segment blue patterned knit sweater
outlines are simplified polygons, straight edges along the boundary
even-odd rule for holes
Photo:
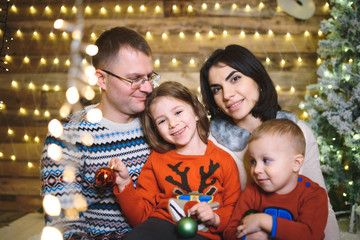
[[[131,229],[130,225],[126,222],[111,189],[101,189],[95,185],[95,173],[97,169],[108,165],[111,158],[116,157],[122,160],[126,165],[135,185],[141,169],[149,156],[150,150],[144,138],[139,118],[127,124],[115,123],[103,118],[99,123],[90,123],[85,117],[87,112],[95,106],[93,105],[71,115],[62,121],[64,129],[63,134],[58,138],[48,134],[46,139],[41,161],[42,195],[51,194],[57,196],[61,202],[62,214],[56,217],[45,216],[46,225],[56,227],[63,232],[64,239],[121,239],[123,235]],[[80,209],[76,202],[74,204],[74,196],[83,196],[87,204],[87,210],[79,213],[79,219],[70,219],[64,216],[65,209]],[[62,158],[56,162],[48,156],[47,149],[53,142],[62,148]],[[75,170],[75,179],[70,182],[64,181],[63,172],[71,168]],[[89,146],[84,145],[81,140],[84,135],[89,134],[93,137],[93,144]]]

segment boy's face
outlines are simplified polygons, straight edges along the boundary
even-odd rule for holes
[[[302,164],[304,159],[303,155],[295,151],[294,147],[291,143],[292,139],[286,135],[281,136],[277,135],[264,134],[263,136],[249,143],[248,151],[251,163],[251,175],[257,185],[267,192],[273,192],[279,194],[286,194],[292,191],[297,185],[298,172]]]

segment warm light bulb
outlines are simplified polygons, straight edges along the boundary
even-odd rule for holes
[[[22,33],[20,29],[19,28],[16,32],[16,35],[19,37],[23,36],[22,35]]]
[[[46,213],[51,216],[56,216],[60,215],[61,211],[61,205],[59,200],[56,196],[49,194],[48,194],[44,196],[43,201],[43,208]]]
[[[176,64],[177,62],[176,58],[173,58],[172,61],[173,64]]]
[[[264,8],[264,4],[265,3],[261,2],[259,4],[259,9],[262,10],[260,9]]]
[[[29,57],[25,56],[23,60],[24,64],[25,62],[26,64],[30,62],[30,61]]]
[[[54,28],[57,29],[61,29],[64,25],[65,23],[63,19],[57,19],[54,23]]]
[[[34,139],[35,142],[38,143],[40,142],[40,139],[37,135]]]
[[[40,115],[40,111],[37,109],[34,110],[34,115],[39,116]]]
[[[78,91],[76,87],[71,87],[66,91],[66,96],[67,100],[70,104],[74,104],[79,101],[80,96]]]
[[[88,44],[85,50],[86,53],[91,56],[95,56],[98,52],[98,48],[97,46],[93,44],[89,44],[89,46]]]
[[[24,115],[28,114],[27,113],[26,109],[22,107],[20,107],[19,110],[19,114]]]
[[[88,84],[91,85],[96,85],[98,81],[98,77],[96,75],[92,75],[90,76],[89,76],[88,80]]]
[[[298,60],[298,62],[301,63],[302,61],[302,59],[299,55]]]
[[[192,5],[189,5],[187,9],[189,11],[187,12],[192,12],[193,10],[193,9]]]
[[[11,82],[11,87],[17,89],[18,87],[18,82],[14,80]]]
[[[157,13],[160,12],[161,9],[160,6],[157,5],[155,8],[155,12]]]
[[[97,108],[94,108],[89,111],[88,111],[87,115],[87,119],[92,123],[96,123],[100,121],[101,121],[103,114],[102,116],[102,112],[101,110]]]
[[[310,33],[307,29],[304,33],[304,34],[306,37],[310,36]]]
[[[85,13],[87,14],[91,14],[92,12],[91,8],[89,7],[91,6],[86,6],[85,9]]]
[[[162,39],[167,39],[167,35],[164,31],[164,33],[162,33]]]
[[[47,91],[49,90],[49,86],[46,84],[45,83],[42,87],[42,90]]]
[[[292,86],[291,85],[290,92],[291,94],[295,92],[295,88]]]
[[[121,7],[118,5],[115,6],[115,11],[118,12],[122,11],[121,10]]]
[[[245,36],[245,32],[242,30],[240,33],[240,37],[244,38]]]
[[[86,99],[90,101],[91,100],[93,100],[95,96],[95,92],[90,86],[86,86],[85,89],[84,94],[83,94]]]
[[[195,35],[196,38],[200,38],[200,33],[198,32],[196,32]]]
[[[231,8],[233,9],[231,10],[236,10],[237,9],[237,5],[234,3],[233,3]]]
[[[260,37],[260,35],[258,31],[255,32],[255,37],[258,38]]]
[[[33,83],[34,82],[30,82],[28,85],[28,88],[32,90],[35,90],[36,87],[35,86]]]
[[[189,62],[192,66],[193,64],[194,66],[195,62],[194,58],[191,58]]]
[[[72,9],[72,13],[75,13],[73,14],[77,13],[77,9],[76,6],[73,6]]]
[[[67,11],[67,9],[63,4],[60,9],[61,14],[62,13],[66,13]]]
[[[129,7],[128,5],[127,12],[132,13],[133,13],[134,10],[132,6],[130,5]]]
[[[59,59],[57,58],[56,57],[53,61],[53,64],[57,65],[59,63]]]
[[[32,168],[33,167],[33,163],[32,162],[28,162],[27,164],[29,168]]]
[[[11,155],[10,158],[13,162],[14,161],[16,160],[16,156],[15,155]]]
[[[63,127],[60,121],[56,119],[52,119],[49,123],[48,125],[48,129],[49,131],[53,136],[57,138],[61,136],[63,132]]]
[[[322,36],[323,34],[323,33],[320,29],[318,32],[318,36]]]
[[[285,65],[286,62],[283,58],[281,61],[281,65]]]
[[[270,29],[269,28],[268,33],[269,35],[273,35],[273,31]]]
[[[213,37],[214,35],[213,31],[211,29],[208,34],[210,36],[208,37]]]
[[[281,89],[282,88],[278,85],[276,85],[276,91],[280,91]]]
[[[63,238],[62,234],[58,229],[54,227],[47,226],[43,228],[41,235],[41,240],[63,240]]]
[[[100,9],[100,13],[101,15],[105,15],[107,13],[107,9],[106,11],[105,7],[101,7]]]
[[[60,147],[60,146],[56,145],[58,144],[53,143],[49,145],[47,151],[48,156],[53,160],[57,162],[61,159],[62,155],[62,151]]]
[[[216,2],[214,6],[214,9],[219,10],[220,8],[220,4]]]
[[[160,60],[158,59],[156,59],[154,64],[156,65],[154,66],[159,66],[160,64]]]
[[[179,35],[180,38],[184,38],[185,36],[186,35],[182,32],[180,32]]]
[[[9,127],[7,133],[8,131],[8,135],[13,135],[14,133],[15,132],[11,129]]]
[[[270,63],[271,61],[269,57],[266,57],[266,61],[265,59],[266,63]]]
[[[251,10],[251,8],[248,3],[245,8],[246,13],[247,12],[250,12]]]
[[[206,3],[202,3],[201,7],[202,7],[203,10],[206,10],[207,8],[207,4]]]
[[[145,6],[142,4],[140,7],[140,11],[143,12],[146,10]]]

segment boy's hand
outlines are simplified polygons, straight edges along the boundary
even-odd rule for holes
[[[248,234],[249,234],[261,231],[265,231],[266,233],[270,233],[272,228],[272,216],[269,215],[264,213],[256,213],[254,214],[248,215],[243,218],[241,223],[242,224],[237,227],[237,231],[236,234],[237,238],[240,238]]]
[[[115,183],[117,184],[120,193],[121,192],[125,189],[125,186],[129,184],[131,181],[127,168],[123,162],[120,159],[116,158],[112,158],[110,161],[110,166],[114,166],[113,169],[115,171],[116,179]]]
[[[219,215],[216,214],[208,203],[202,202],[201,203],[197,203],[197,204],[190,208],[190,214],[192,215],[196,215],[198,219],[206,225],[209,226],[218,227],[220,223],[220,219]]]

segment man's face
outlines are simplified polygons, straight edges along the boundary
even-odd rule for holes
[[[131,87],[131,83],[117,78],[100,70],[97,70],[101,73],[103,82],[99,81],[99,85],[102,90],[101,108],[105,117],[110,120],[117,122],[127,122],[132,120],[135,115],[143,111],[145,107],[145,101],[147,96],[152,90],[152,86],[147,80],[138,88],[135,89]],[[115,59],[107,66],[103,69],[124,78],[132,80],[140,78],[145,78],[153,72],[152,56],[148,56],[142,52],[131,48],[122,48]]]

